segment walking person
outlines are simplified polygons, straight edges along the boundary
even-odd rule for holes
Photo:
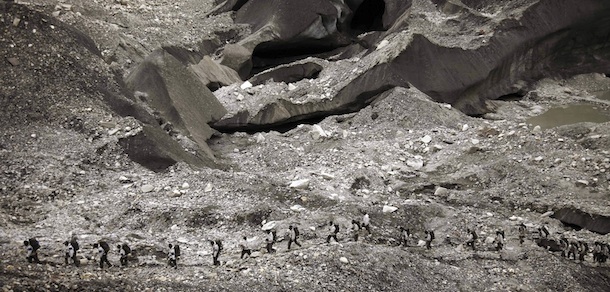
[[[251,255],[251,250],[249,246],[249,243],[246,236],[244,236],[242,242],[241,240],[240,246],[242,249],[240,259],[243,259],[246,254],[249,258]]]
[[[93,248],[98,249],[98,251],[100,258],[100,269],[103,269],[105,263],[109,266],[107,267],[112,267],[112,265],[109,261],[107,257],[110,249],[108,243],[104,241],[100,241],[99,243],[95,243],[93,244]]]
[[[25,248],[27,253],[26,258],[29,263],[37,263],[37,264],[41,263],[38,257],[37,252],[37,251],[40,247],[40,245],[38,241],[34,238],[30,238],[29,240],[25,240],[24,243]]]
[[[290,225],[288,231],[288,250],[290,250],[292,242],[293,244],[294,242],[297,246],[301,247],[301,244],[297,241],[300,234],[299,233],[298,227]]]
[[[354,241],[358,241],[359,235],[361,231],[361,226],[360,222],[356,220],[352,220],[351,224],[352,232],[352,237]]]
[[[273,247],[273,245],[276,241],[276,232],[273,230],[269,230],[266,239],[266,249],[268,253],[274,253],[275,251],[275,249]]]
[[[210,242],[212,249],[213,265],[216,266],[220,265],[219,257],[221,252],[223,248],[222,243],[220,240],[210,240]]]
[[[339,233],[339,225],[334,223],[331,221],[329,222],[330,230],[330,234],[327,236],[326,243],[330,243],[331,238],[334,238],[335,241],[338,242],[337,234]]]
[[[168,243],[168,262],[169,266],[175,268],[173,269],[177,269],[177,259],[178,257],[176,253],[176,249],[174,245],[170,243],[169,245]]]
[[[370,222],[370,218],[368,212],[365,212],[362,219],[362,228],[367,230],[368,234],[371,234]]]

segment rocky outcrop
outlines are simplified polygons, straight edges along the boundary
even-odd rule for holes
[[[552,217],[559,220],[565,224],[582,228],[604,235],[610,233],[610,217],[602,215],[589,213],[576,208],[567,207],[555,211]]]
[[[305,79],[315,79],[323,69],[322,65],[314,62],[298,62],[287,65],[279,66],[256,75],[247,80],[255,86],[269,81],[289,83],[296,82]]]
[[[175,141],[160,128],[152,126],[145,125],[141,131],[134,135],[125,137],[119,139],[119,143],[123,148],[124,152],[134,161],[154,171],[162,171],[178,162],[185,162],[197,167],[219,167],[212,159],[206,156],[195,155],[185,151],[179,143]]]
[[[394,7],[393,13],[401,12],[400,16],[393,15],[394,23],[375,41],[377,48],[371,48],[365,57],[352,59],[358,62],[358,68],[349,70],[351,74],[334,73],[335,82],[318,83],[319,88],[310,91],[326,91],[323,99],[308,98],[306,102],[288,102],[312,95],[298,90],[292,93],[275,95],[275,99],[266,97],[262,109],[243,109],[234,117],[225,118],[215,125],[275,124],[348,111],[348,105],[367,105],[356,101],[396,86],[406,87],[413,86],[437,101],[450,104],[470,115],[480,115],[495,109],[488,101],[513,93],[526,91],[531,83],[545,77],[571,75],[595,71],[603,72],[610,70],[610,56],[607,51],[610,17],[610,3],[597,0],[587,0],[577,4],[571,1],[543,1],[511,2],[500,5],[491,2],[469,1],[435,1],[438,6],[422,1],[402,3],[385,1],[386,7]],[[237,20],[252,25],[254,31],[253,35],[237,44],[242,49],[241,58],[254,63],[240,68],[242,77],[257,60],[266,56],[277,58],[291,54],[297,55],[306,51],[293,48],[296,44],[305,48],[319,40],[339,45],[341,38],[341,24],[355,17],[350,11],[370,2],[366,1],[347,1],[334,10],[322,3],[313,10],[302,3],[298,5],[290,1],[283,2],[283,8],[255,16],[254,9],[271,5],[274,1],[249,1],[238,13]],[[289,8],[313,12],[289,25],[285,23]],[[344,70],[342,66],[335,63],[324,63],[324,71]],[[456,25],[461,28],[451,36],[441,35]],[[258,85],[261,78],[271,79],[272,70],[254,79]],[[347,13],[344,20],[332,12],[343,11]],[[280,76],[292,66],[287,66],[275,72]],[[253,59],[247,59],[250,50],[254,55]],[[324,21],[324,17],[330,17],[331,21]]]
[[[212,153],[207,146],[207,141],[214,132],[207,124],[221,118],[226,111],[206,86],[211,82],[229,82],[231,77],[229,72],[214,64],[212,60],[204,58],[198,63],[191,66],[194,70],[186,66],[166,50],[161,49],[148,56],[126,79],[127,86],[136,94],[136,98],[149,106],[160,116],[160,125],[168,121],[178,130],[191,137],[208,156],[213,157]]]

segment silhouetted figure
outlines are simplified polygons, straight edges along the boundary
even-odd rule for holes
[[[290,250],[292,242],[293,244],[294,242],[297,246],[301,247],[301,244],[297,241],[300,234],[298,228],[295,226],[290,225],[288,231],[288,250]]]
[[[251,250],[249,246],[249,243],[246,236],[244,236],[242,242],[241,241],[240,246],[242,249],[240,259],[244,259],[242,258],[247,255],[249,258],[251,255]]]
[[[560,239],[560,246],[562,253],[561,251],[561,256],[564,257],[566,257],[567,256],[569,251],[570,245],[567,239],[563,236]]]
[[[210,243],[212,248],[213,264],[214,266],[220,265],[219,257],[221,252],[223,248],[222,246],[222,242],[219,240],[213,241],[215,240],[211,240]]]
[[[523,244],[526,237],[527,231],[527,226],[526,228],[525,224],[521,223],[519,226],[518,233],[519,231],[519,240],[520,244]]]
[[[501,251],[503,249],[505,240],[505,234],[503,230],[500,230],[496,231],[496,236],[495,240],[496,244],[496,249],[497,251]]]
[[[359,234],[361,231],[361,226],[360,222],[356,220],[352,220],[351,226],[352,226],[353,237],[354,241],[358,241],[359,235]]]
[[[38,257],[37,252],[37,251],[40,247],[40,245],[38,241],[34,238],[30,238],[29,240],[24,240],[24,245],[26,249],[26,258],[29,263],[41,263]]]
[[[478,236],[475,230],[473,229],[468,228],[467,230],[468,236],[468,240],[466,241],[466,245],[471,247],[473,251],[476,250],[476,241],[478,238]]]
[[[103,269],[105,263],[109,266],[107,267],[112,267],[112,265],[108,260],[107,256],[110,249],[108,244],[104,241],[100,241],[99,244],[94,242],[93,247],[94,248],[98,249],[98,251],[100,258],[100,268]]]
[[[128,265],[128,256],[131,252],[131,250],[129,246],[125,243],[121,245],[117,245],[117,247],[120,257],[120,262],[121,266],[125,266],[124,267]]]
[[[273,247],[273,245],[276,241],[276,232],[273,230],[269,230],[266,239],[266,248],[268,253],[274,253],[275,251],[275,249]]]
[[[368,213],[366,213],[363,215],[362,224],[362,228],[366,229],[369,235],[370,233],[371,235],[370,222],[370,218]]]
[[[326,243],[330,243],[331,238],[334,238],[335,241],[338,242],[337,234],[339,233],[339,226],[338,224],[334,224],[331,220],[329,223],[330,229],[330,234],[327,236]]]
[[[411,234],[410,229],[404,228],[405,227],[400,227],[400,238],[399,245],[402,245],[406,247],[408,246],[408,243],[411,237]]]
[[[578,250],[578,246],[576,242],[572,241],[570,244],[568,251],[567,258],[569,259],[571,256],[573,260],[576,260],[576,255]]]
[[[80,265],[79,261],[77,258],[77,252],[79,249],[79,245],[75,238],[73,238],[70,242],[65,240],[64,244],[66,249],[65,250],[65,265],[69,265],[70,259],[77,268]]]
[[[543,224],[542,226],[538,228],[538,230],[540,238],[545,238],[546,240],[550,234],[549,230],[547,226]]]
[[[175,268],[173,269],[177,269],[177,257],[176,250],[175,246],[170,243],[169,245],[168,243],[168,262],[169,266]]]
[[[579,254],[579,261],[583,262],[585,259],[586,254],[589,252],[589,248],[587,243],[583,241],[579,241],[579,250],[578,248]]]
[[[435,235],[433,230],[427,230],[425,231],[426,239],[426,249],[431,249],[431,244],[434,239],[435,239]]]

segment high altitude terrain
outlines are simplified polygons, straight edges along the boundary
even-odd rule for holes
[[[4,291],[93,290],[266,291],[609,291],[610,268],[592,262],[590,253],[583,264],[539,247],[531,236],[520,246],[516,226],[522,222],[532,231],[543,224],[550,226],[551,238],[607,242],[610,229],[610,101],[599,97],[610,90],[610,2],[599,0],[411,0],[232,0],[222,1],[176,0],[32,0],[0,3],[0,169],[0,284]],[[134,251],[129,268],[98,269],[92,244],[101,239],[115,245],[127,241]],[[63,266],[63,242],[73,236],[79,237],[82,267]],[[350,220],[361,218],[365,211],[371,215],[372,234],[355,243],[350,238]],[[45,265],[27,264],[22,241],[34,236],[43,244],[39,254]],[[178,270],[166,268],[167,243],[178,243],[183,251]],[[286,251],[285,231],[290,224],[300,226],[302,246]],[[264,253],[264,225],[278,230],[277,254]],[[212,267],[210,239],[223,239],[222,266]],[[251,259],[240,260],[238,242],[245,235],[256,250]],[[416,235],[410,247],[398,247],[399,226],[409,227]],[[466,228],[477,229],[480,241],[477,252],[465,248]],[[339,244],[325,244],[330,220],[340,223]],[[506,231],[507,243],[503,251],[496,252],[491,238],[499,228]],[[417,245],[428,228],[437,235],[430,251]],[[567,111],[556,121],[531,118],[557,109]],[[113,250],[109,260],[118,265],[118,254]]]

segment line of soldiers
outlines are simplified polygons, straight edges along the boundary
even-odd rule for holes
[[[562,256],[576,260],[577,253],[580,261],[584,261],[589,251],[589,245],[582,240],[569,242],[563,235],[559,241],[559,248],[553,250],[560,251]],[[352,233],[350,238],[354,241],[358,241],[361,233],[365,231],[370,235],[371,231],[370,216],[366,213],[362,216],[362,221],[352,220],[351,225]],[[75,237],[70,241],[65,241],[65,262],[67,266],[71,262],[78,267],[79,263],[77,255],[79,245]],[[597,263],[605,263],[610,256],[610,245],[599,241],[594,243],[593,253],[593,261]],[[31,263],[41,263],[36,252],[41,246],[35,238],[24,241],[27,253],[26,259]],[[105,264],[109,267],[113,266],[108,260],[109,246],[104,240],[93,244],[93,248],[97,249],[99,254],[99,266],[103,269]],[[180,254],[180,248],[178,244],[169,244],[167,255],[168,265],[176,270]],[[286,233],[287,243],[287,250],[291,250],[292,244],[302,247],[298,240],[300,233],[298,227],[290,225]],[[533,239],[538,245],[548,247],[550,233],[545,224],[537,229],[536,235]],[[221,240],[209,240],[212,251],[212,264],[216,266],[220,265],[219,257],[224,248]],[[267,231],[265,239],[265,248],[269,254],[275,253],[276,249],[272,246],[277,242],[277,232],[272,229]],[[409,229],[401,226],[398,245],[408,247],[410,242],[414,240],[414,236]],[[121,266],[128,266],[128,255],[132,252],[127,244],[119,244],[117,245]],[[330,243],[332,239],[339,243],[338,235],[341,227],[331,220],[328,225],[329,232],[325,243]],[[466,231],[468,236],[464,246],[477,250],[478,233],[469,227]],[[252,256],[252,249],[246,235],[239,244],[241,251],[240,260]],[[493,241],[496,251],[501,251],[505,244],[505,231],[500,229],[496,231]],[[435,238],[434,230],[425,230],[423,244],[429,251]],[[518,226],[518,233],[519,243],[523,244],[528,234],[526,225],[522,223]],[[451,245],[457,245],[447,236],[444,242]]]
[[[64,241],[63,245],[65,246],[64,251],[64,264],[67,265],[73,264],[74,266],[79,267],[81,263],[76,253],[80,250],[80,246],[75,236],[69,241]],[[31,238],[23,242],[26,249],[26,260],[30,263],[42,263],[38,257],[38,250],[41,248],[40,244],[36,238]],[[98,250],[99,258],[99,266],[103,269],[105,263],[108,267],[112,267],[112,265],[108,260],[108,255],[110,251],[110,248],[107,242],[101,240],[91,246]],[[131,248],[125,243],[117,245],[117,249],[120,257],[120,264],[124,267],[128,265],[128,256],[131,252]]]

